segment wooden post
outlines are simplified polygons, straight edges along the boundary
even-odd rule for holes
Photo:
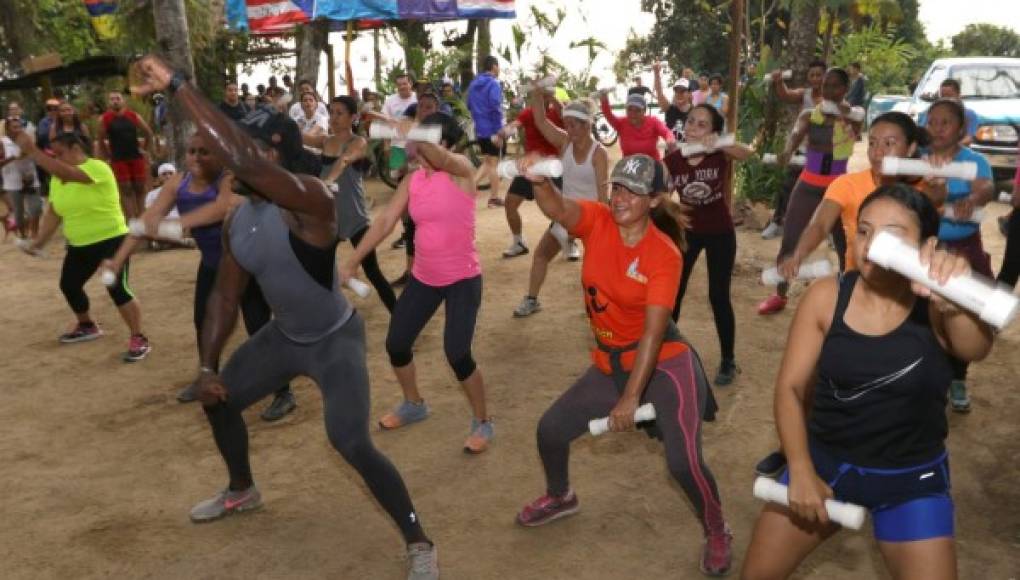
[[[332,44],[326,44],[327,70],[327,76],[329,100],[331,101],[336,95],[335,72],[335,58]]]
[[[726,117],[727,132],[735,134],[738,128],[737,124],[740,88],[740,62],[743,32],[744,8],[744,0],[733,0],[731,6],[731,21],[728,88],[729,88],[728,105],[728,111]],[[726,195],[729,201],[731,214],[733,213],[734,175],[733,164],[730,164],[730,173]]]
[[[345,42],[345,54],[344,58],[345,66],[345,75],[347,78],[347,88],[348,95],[355,96],[354,82],[353,78],[351,60],[351,47],[354,37],[354,21],[347,21],[347,26]]]

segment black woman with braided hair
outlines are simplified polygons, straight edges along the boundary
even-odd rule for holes
[[[438,579],[437,550],[426,536],[399,472],[374,446],[368,432],[369,390],[363,321],[338,290],[336,210],[332,196],[318,176],[318,159],[303,148],[297,124],[285,115],[262,108],[251,113],[239,124],[230,119],[184,78],[157,57],[149,55],[135,65],[143,82],[133,90],[142,95],[158,91],[171,93],[179,106],[194,122],[212,155],[237,177],[244,200],[224,221],[222,255],[215,286],[209,298],[203,328],[199,396],[228,471],[229,485],[213,497],[196,505],[191,512],[193,522],[208,522],[233,513],[261,508],[261,496],[253,480],[249,461],[247,429],[241,411],[272,392],[280,383],[302,374],[316,382],[322,392],[326,431],[330,442],[360,475],[373,495],[399,528],[407,545],[410,580]],[[217,372],[220,355],[236,324],[239,301],[251,276],[257,280],[275,317],[235,351],[221,372]]]

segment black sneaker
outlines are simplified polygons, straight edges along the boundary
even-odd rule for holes
[[[740,373],[740,370],[733,360],[729,359],[724,359],[720,364],[720,366],[713,383],[717,386],[729,386],[735,379],[736,375]]]
[[[197,382],[192,382],[182,389],[176,394],[176,398],[179,403],[188,403],[196,401],[198,398],[198,386]]]
[[[295,398],[292,392],[288,390],[285,393],[277,394],[271,404],[262,412],[261,417],[264,421],[271,422],[278,421],[291,412],[296,408],[296,403]]]
[[[785,455],[779,450],[768,455],[755,466],[756,473],[762,476],[769,477],[776,477],[785,469],[787,462]]]

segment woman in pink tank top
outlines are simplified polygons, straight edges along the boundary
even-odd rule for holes
[[[374,220],[350,259],[340,267],[344,281],[355,271],[363,258],[391,234],[404,211],[408,211],[416,226],[414,241],[416,250],[409,283],[397,301],[387,335],[386,348],[404,397],[398,406],[378,422],[383,429],[394,429],[426,419],[430,411],[418,389],[412,351],[415,340],[441,304],[445,302],[444,350],[449,363],[464,389],[473,413],[469,436],[464,445],[465,452],[480,453],[486,450],[493,436],[493,427],[486,408],[483,378],[472,357],[471,348],[482,291],[481,268],[475,244],[475,189],[473,185],[474,167],[466,157],[449,151],[449,147],[461,140],[463,134],[453,117],[437,112],[423,120],[423,125],[441,125],[443,136],[439,145],[412,141],[407,148],[409,161],[418,166],[399,185],[394,196],[379,218]],[[412,123],[400,123],[398,130],[406,135]]]

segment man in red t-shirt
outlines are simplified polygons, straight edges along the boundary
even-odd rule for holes
[[[522,222],[519,209],[524,200],[534,200],[533,184],[521,175],[513,179],[508,190],[505,205],[506,218],[513,238],[510,247],[502,253],[505,259],[526,254],[529,250],[522,236]],[[522,110],[516,119],[501,129],[497,134],[502,140],[522,127],[525,131],[524,148],[525,154],[535,152],[544,157],[561,157],[557,148],[546,140],[536,125],[532,108],[528,107]],[[561,113],[563,105],[556,98],[554,92],[545,92],[546,118],[557,127],[563,128]],[[558,188],[562,186],[562,181],[556,180]]]
[[[153,132],[141,117],[127,107],[122,93],[118,91],[111,91],[108,96],[109,109],[101,116],[96,139],[99,156],[108,161],[115,175],[120,193],[122,209],[127,218],[138,217],[145,209],[144,202],[148,177],[145,153],[153,142]],[[144,139],[144,150],[139,148],[139,131]]]

